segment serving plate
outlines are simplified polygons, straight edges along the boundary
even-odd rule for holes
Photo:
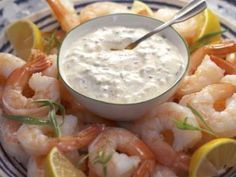
[[[4,150],[1,144],[0,145],[0,177],[26,177],[26,167],[22,164],[18,162],[13,158],[7,155],[7,154]],[[49,9],[45,9],[28,17],[27,18],[32,20],[35,24],[37,24],[42,31],[46,31],[51,30],[57,28],[59,28],[59,26]],[[178,9],[185,4],[183,0],[144,0],[145,4],[146,2],[155,12],[158,8],[163,7],[176,8]],[[227,30],[223,37],[233,39],[231,38],[236,38],[236,30],[235,23],[222,16],[220,16],[222,28]],[[9,42],[6,38],[4,34],[0,34],[0,52],[3,52],[14,53],[14,51]],[[75,3],[75,8],[79,13],[80,9],[87,5],[91,3],[96,2],[96,0],[80,0],[76,2]],[[133,0],[113,0],[113,2],[122,3],[131,6]],[[99,0],[100,2],[106,0]],[[221,7],[224,8],[229,8],[227,7]],[[229,7],[232,8],[232,5]]]

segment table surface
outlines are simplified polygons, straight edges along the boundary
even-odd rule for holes
[[[47,5],[46,0],[0,0],[0,33],[1,33],[6,25],[15,20],[29,15],[42,9],[47,8]],[[226,17],[230,22],[234,22],[235,25],[236,23],[236,0],[206,0],[208,3],[209,7],[215,11],[218,15]],[[181,0],[184,1],[189,1],[187,0]]]

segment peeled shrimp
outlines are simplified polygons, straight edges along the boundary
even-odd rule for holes
[[[6,80],[9,76],[15,69],[20,67],[24,65],[25,63],[25,61],[13,55],[6,53],[0,53],[0,97],[1,99],[3,90]]]
[[[170,169],[166,167],[158,165],[157,165],[151,177],[177,177],[175,173]]]
[[[64,31],[68,32],[69,31],[76,26],[80,24],[79,16],[78,16],[76,11],[74,8],[73,2],[70,0],[47,0],[47,2],[54,14],[57,19],[57,20]]]
[[[22,125],[18,122],[6,119],[2,114],[2,111],[0,111],[0,141],[5,150],[8,154],[24,164],[28,162],[27,161],[29,157],[24,150],[17,138],[17,131],[20,127]]]
[[[111,2],[96,2],[98,3],[94,3],[87,6],[80,11],[80,22],[83,23],[89,20],[100,16],[117,13],[125,13],[129,12],[128,8],[125,6],[117,3]]]
[[[184,95],[185,95],[200,91],[203,88],[208,85],[214,84],[219,82],[224,75],[224,70],[217,66],[209,57],[210,56],[206,56],[204,60],[202,62],[197,68],[195,72],[191,75],[187,75],[183,80],[180,87],[176,93],[177,97],[181,97]]]
[[[5,53],[0,53],[0,76],[2,76],[6,79],[12,72],[13,71],[17,68],[18,68],[24,65],[25,63],[25,61],[11,54]]]
[[[130,177],[130,176],[137,177],[146,177],[150,176],[155,166],[155,158],[153,153],[149,149],[140,139],[130,132],[124,129],[120,128],[107,128],[95,139],[89,147],[89,166],[90,170],[98,176],[104,176],[102,165],[98,163],[93,163],[97,158],[98,154],[102,152],[107,156],[111,155],[111,158],[107,164],[107,177],[123,177],[121,176]],[[120,153],[116,152],[119,151]]]
[[[4,111],[9,114],[24,115],[28,115],[30,116],[35,115],[37,116],[46,115],[49,109],[45,107],[39,107],[41,106],[33,102],[34,100],[39,99],[48,99],[56,101],[59,100],[59,87],[57,79],[51,77],[43,76],[38,72],[42,71],[51,65],[51,62],[47,59],[45,55],[41,53],[38,53],[36,58],[32,60],[28,63],[21,67],[14,70],[7,80],[4,90],[2,98],[3,105]],[[24,90],[28,84],[34,92],[33,96],[28,98],[22,94]]]
[[[195,118],[195,117],[189,109],[176,103],[172,102],[168,102],[159,106],[148,115],[144,118],[136,121],[131,129],[133,131],[138,134],[145,143],[152,149],[156,156],[156,159],[162,164],[177,171],[184,171],[188,170],[188,163],[189,157],[185,154],[181,152],[184,150],[186,150],[194,146],[201,138],[201,132],[195,131],[191,131],[181,130],[177,128],[174,121],[177,120],[183,120],[188,116],[187,122],[194,126],[199,126]]]
[[[184,105],[189,104],[193,107],[201,114],[202,114],[206,122],[213,130],[218,136],[228,137],[232,137],[236,136],[236,129],[235,125],[236,121],[236,113],[235,109],[236,101],[236,88],[234,85],[227,83],[222,83],[218,84],[210,85],[206,87],[199,92],[192,94],[184,96],[180,101],[180,103]]]
[[[225,74],[236,74],[236,65],[235,65],[224,59],[214,56],[210,56],[210,59],[214,62],[220,67],[225,70]]]
[[[48,127],[43,126],[43,127],[38,126],[34,125],[22,125],[18,131],[17,132],[17,137],[20,143],[26,152],[31,155],[36,156],[45,155],[50,151],[52,147],[57,146],[61,151],[68,152],[76,150],[85,146],[89,144],[98,134],[102,129],[98,126],[93,125],[81,131],[77,134],[73,133],[73,134],[66,135],[58,138],[54,137],[52,130]],[[71,130],[67,130],[72,132],[74,124],[70,124],[71,128],[65,121],[63,125],[64,126],[66,126]],[[63,130],[63,127],[61,129]],[[74,131],[76,130],[75,128]]]
[[[51,66],[47,68],[43,71],[42,72],[43,75],[55,78],[59,77],[58,76],[57,60],[57,55],[50,55],[47,57],[52,63],[52,64]]]
[[[210,55],[219,56],[226,55],[231,53],[236,52],[236,43],[233,41],[224,41],[218,44],[215,44],[207,45],[197,50],[191,55],[189,69],[188,73],[192,74],[197,68],[202,61],[204,59],[205,55]]]
[[[225,75],[220,81],[220,83],[228,83],[233,85],[236,86],[236,75]]]
[[[199,30],[198,24],[202,17],[201,15],[197,15],[197,16],[186,21],[178,24],[173,25],[174,28],[180,33],[182,37],[184,37],[187,42],[191,44],[195,39],[195,36],[198,34]],[[179,11],[175,9],[162,8],[164,9],[159,9],[158,11],[154,13],[154,18],[156,18],[160,20],[165,22],[169,20],[174,17],[174,15]]]
[[[54,146],[56,142],[56,138],[54,138],[54,135],[51,128],[44,126],[33,125],[29,125],[23,124],[19,129],[17,132],[17,138],[21,145],[27,153],[34,156],[45,155],[46,155],[49,150]],[[71,115],[66,115],[65,118],[63,125],[61,127],[61,132],[62,136],[69,136],[75,134],[75,133],[78,129],[78,121],[76,117]],[[59,116],[57,116],[57,119],[59,120],[63,119]]]
[[[226,56],[226,60],[235,65],[236,63],[236,51],[235,53],[231,53]]]

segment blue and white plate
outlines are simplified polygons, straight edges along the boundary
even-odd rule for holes
[[[232,39],[232,38],[236,38],[236,22],[233,20],[236,20],[236,16],[234,16],[236,13],[236,5],[235,0],[224,0],[220,1],[216,0],[208,0],[213,9],[217,10],[219,16],[221,20],[222,27],[228,30],[228,32],[224,33],[224,37]],[[13,158],[12,159],[9,155],[8,156],[0,143],[0,177],[26,177],[26,167],[18,162]],[[37,13],[33,14],[27,18],[31,19],[34,23],[38,25],[41,30],[46,31],[54,29],[59,27],[59,26],[55,19],[48,8]],[[145,4],[146,2],[155,12],[159,7],[181,8],[184,4],[186,0],[144,0]],[[13,53],[13,48],[11,47],[9,42],[6,38],[4,34],[0,34],[0,52],[4,52]],[[77,2],[75,6],[79,14],[80,9],[87,5],[96,1],[97,0],[81,0]],[[129,6],[132,4],[133,0],[113,0],[114,2],[121,3],[125,4]],[[103,1],[105,0],[98,0]]]

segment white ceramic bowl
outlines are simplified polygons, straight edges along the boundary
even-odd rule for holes
[[[159,33],[164,36],[176,46],[180,52],[184,60],[185,64],[183,71],[180,76],[176,81],[170,88],[160,95],[153,95],[153,98],[149,100],[141,102],[128,104],[116,104],[97,100],[81,94],[77,91],[73,90],[70,86],[66,81],[61,68],[62,63],[60,59],[64,56],[66,51],[71,45],[75,40],[85,35],[94,31],[99,28],[106,26],[122,26],[132,28],[143,28],[151,30],[163,23],[152,18],[131,14],[115,14],[97,18],[89,21],[83,24],[76,27],[69,32],[65,38],[61,46],[58,57],[58,66],[60,75],[65,85],[74,97],[83,105],[89,110],[103,117],[114,120],[119,121],[125,121],[137,119],[139,118],[151,109],[156,105],[161,103],[169,99],[175,92],[177,88],[187,69],[189,60],[189,55],[187,47],[184,41],[180,35],[171,27]]]

